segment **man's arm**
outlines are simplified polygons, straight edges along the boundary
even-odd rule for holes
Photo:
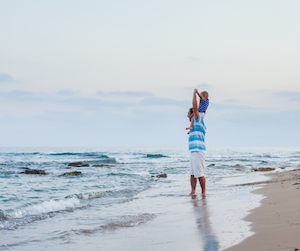
[[[199,116],[198,107],[198,106],[196,94],[198,91],[196,88],[194,91],[192,105],[193,103],[193,111],[194,115],[198,121]]]

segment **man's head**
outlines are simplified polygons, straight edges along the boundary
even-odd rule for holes
[[[191,121],[194,115],[193,112],[193,108],[190,108],[188,112],[187,116],[189,119]]]
[[[209,97],[209,96],[208,92],[204,91],[200,93],[202,94],[201,95],[206,99],[210,98]]]

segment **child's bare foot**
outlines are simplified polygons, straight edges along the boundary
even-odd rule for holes
[[[190,127],[186,128],[186,130],[192,130],[193,128],[194,127]]]
[[[189,134],[189,133],[190,132],[186,133]]]

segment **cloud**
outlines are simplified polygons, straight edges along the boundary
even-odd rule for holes
[[[300,102],[300,92],[284,91],[282,92],[277,92],[276,95],[278,96],[282,96],[290,98],[290,101],[296,101]]]
[[[11,83],[16,81],[9,75],[4,73],[0,73],[0,83]]]
[[[198,89],[203,88],[211,88],[212,86],[212,85],[205,83],[203,83],[197,86]]]
[[[41,101],[46,100],[44,99],[48,97],[49,96],[45,94],[41,94],[28,91],[16,90],[12,90],[14,91],[6,92],[0,92],[0,96],[9,99],[19,101]]]
[[[73,94],[73,92],[71,90],[63,89],[56,92],[56,93],[60,95],[69,96]]]
[[[4,102],[11,101],[17,104],[16,105],[12,105],[5,109],[7,112],[14,111],[16,106],[20,106],[20,102],[22,105],[18,111],[32,109],[32,113],[37,110],[41,111],[53,107],[54,110],[60,109],[65,111],[68,110],[70,111],[77,110],[92,112],[107,111],[116,114],[118,114],[123,111],[127,114],[132,113],[134,109],[140,109],[144,110],[147,108],[158,111],[166,108],[166,106],[171,106],[179,108],[187,108],[191,107],[191,101],[183,100],[182,101],[168,98],[155,97],[152,93],[142,92],[111,92],[110,95],[127,95],[132,97],[135,95],[140,97],[143,95],[148,97],[137,100],[133,99],[125,100],[116,99],[118,100],[110,99],[108,100],[104,98],[95,96],[74,95],[72,91],[63,89],[52,94],[38,93],[29,91],[15,90],[8,92],[0,92],[0,96]],[[43,103],[43,106],[36,107],[36,109],[32,107],[33,103]]]
[[[116,91],[105,93],[103,91],[99,91],[95,94],[102,96],[111,96],[128,97],[143,97],[154,96],[153,94],[149,92],[135,91],[126,91],[122,92],[120,91]]]
[[[213,108],[211,109],[220,110],[234,111],[243,110],[247,110],[254,109],[247,106],[243,105],[225,104],[219,103],[210,103],[208,109]]]
[[[228,99],[223,101],[225,103],[237,103],[238,101],[239,100],[232,99]]]
[[[203,89],[208,89],[213,87],[212,85],[205,83],[204,83],[194,86],[185,87],[185,89],[189,89],[189,90],[197,88],[195,89],[198,89],[199,91],[203,91]]]
[[[148,97],[150,98],[145,98],[140,101],[140,104],[143,105],[147,106],[151,105],[151,106],[155,105],[160,106],[176,106],[185,107],[189,107],[191,106],[191,102],[186,100],[180,101],[172,99],[167,98],[155,97]]]
[[[121,109],[125,107],[133,107],[137,104],[135,103],[119,101],[105,101],[99,98],[93,98],[79,97],[75,97],[73,98],[67,98],[59,101],[60,103],[65,104],[72,105],[76,105],[83,106],[85,109],[90,110],[99,110],[99,109],[104,107],[109,108],[107,107],[115,108],[119,108]]]

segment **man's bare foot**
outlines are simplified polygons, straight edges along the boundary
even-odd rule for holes
[[[195,195],[197,193],[194,192],[192,192],[188,195]]]
[[[192,130],[194,128],[192,127],[187,127],[186,130]]]
[[[206,197],[206,193],[202,193],[202,197]]]

